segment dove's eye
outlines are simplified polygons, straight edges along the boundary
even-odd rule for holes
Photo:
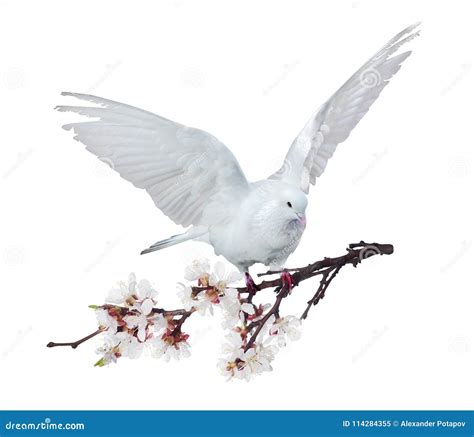
[[[291,202],[287,202],[288,207],[292,208],[292,206]]]

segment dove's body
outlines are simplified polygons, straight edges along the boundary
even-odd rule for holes
[[[306,225],[305,214],[304,214],[307,203],[305,193],[278,180],[263,180],[250,185],[248,194],[236,210],[226,222],[209,227],[208,241],[214,248],[216,255],[222,255],[242,271],[248,271],[248,267],[256,263],[260,263],[277,268],[282,267],[290,254],[295,250],[298,245]]]
[[[337,145],[346,139],[411,52],[406,52],[393,56],[400,46],[414,38],[418,33],[414,24],[393,38],[352,76],[320,109],[309,121],[290,147],[281,169],[267,179],[253,183],[248,182],[233,154],[213,136],[201,130],[189,128],[154,114],[131,106],[94,96],[71,93],[62,93],[98,104],[94,107],[58,106],[59,111],[70,111],[97,119],[63,126],[76,132],[75,139],[85,144],[88,150],[107,163],[125,179],[148,192],[159,209],[176,223],[189,228],[185,233],[158,242],[141,253],[147,253],[189,240],[199,240],[211,244],[217,254],[221,254],[243,272],[256,262],[280,268],[298,245],[306,224],[305,212],[309,188],[323,172]]]

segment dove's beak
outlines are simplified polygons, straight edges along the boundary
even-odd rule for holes
[[[307,226],[306,225],[306,217],[304,213],[297,213],[297,216],[299,224],[303,227]]]

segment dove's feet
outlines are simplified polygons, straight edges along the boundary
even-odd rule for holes
[[[253,279],[249,273],[247,272],[245,272],[245,280],[246,286],[249,292],[256,293],[254,292],[258,291],[255,283]]]
[[[281,273],[281,279],[282,287],[287,287],[289,293],[291,293],[292,290],[294,286],[294,283],[292,275],[286,270],[283,270]]]

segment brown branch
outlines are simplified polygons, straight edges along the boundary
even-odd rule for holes
[[[192,310],[183,315],[182,316],[177,323],[171,335],[175,335],[176,334],[181,333],[181,329],[183,324],[192,314],[195,310]]]
[[[153,308],[152,311],[153,313],[162,314],[164,317],[169,316],[189,316],[194,311],[187,311],[183,309],[171,310],[165,310],[162,308]]]
[[[362,241],[359,243],[350,244],[345,255],[333,258],[325,258],[322,260],[301,268],[285,269],[289,272],[294,272],[292,275],[294,286],[296,286],[303,281],[318,275],[322,276],[317,290],[313,297],[307,303],[307,307],[301,317],[302,320],[306,319],[311,307],[316,305],[325,295],[327,289],[335,277],[339,272],[343,266],[350,264],[355,267],[365,259],[375,255],[389,255],[393,253],[393,246],[389,244],[381,244],[375,243],[369,244]],[[284,287],[278,294],[273,306],[261,320],[251,323],[247,328],[249,332],[254,331],[245,347],[245,352],[254,345],[258,335],[269,318],[273,315],[278,316],[281,303],[291,293],[285,292]],[[276,286],[281,288],[282,284],[281,278],[270,281],[264,281],[258,285],[258,290]],[[282,271],[273,271],[271,270],[258,276],[278,274]],[[245,292],[238,289],[241,293]]]
[[[307,318],[311,306],[314,306],[324,297],[326,289],[327,289],[331,282],[340,270],[342,267],[342,265],[328,268],[324,273],[319,285],[318,289],[312,299],[308,300],[308,305],[306,309],[300,318],[303,320]]]
[[[105,331],[107,329],[102,327],[101,327],[94,332],[87,336],[81,339],[74,342],[58,343],[53,342],[49,342],[46,346],[49,348],[61,346],[69,346],[75,349],[81,344],[92,338]]]
[[[246,352],[255,342],[260,332],[270,317],[273,315],[277,316],[281,302],[289,293],[288,287],[285,284],[278,293],[274,304],[272,307],[262,319],[256,322],[255,326],[255,330],[245,347],[244,352]]]
[[[285,269],[289,272],[293,272],[292,276],[294,287],[298,286],[302,281],[321,275],[320,284],[314,296],[307,302],[308,306],[300,318],[305,320],[311,307],[315,305],[323,298],[328,287],[343,266],[350,264],[356,266],[363,260],[376,255],[389,255],[393,253],[393,246],[389,244],[368,243],[362,242],[350,244],[345,255],[338,257],[324,259],[300,268]],[[284,285],[280,277],[272,280],[265,280],[255,286],[256,290],[250,290],[246,287],[236,287],[237,291],[241,294],[247,294],[245,301],[250,303],[257,292],[270,288],[274,288],[277,295],[274,304],[261,320],[251,322],[246,329],[253,332],[245,348],[245,352],[254,345],[256,339],[265,324],[272,315],[278,316],[281,303],[290,294],[285,283]],[[168,310],[161,308],[153,308],[153,312],[168,317],[181,316],[176,325],[173,333],[179,332],[184,322],[193,314],[194,310],[188,311],[184,309]],[[107,329],[101,328],[76,342],[61,343],[49,342],[46,347],[69,346],[75,349],[81,344],[103,332]],[[95,308],[111,309],[115,308],[124,314],[128,313],[128,308],[106,304]],[[197,294],[202,291],[209,290],[209,286],[201,287],[192,287],[193,292]],[[270,270],[257,276],[263,276],[281,274],[281,271]]]

